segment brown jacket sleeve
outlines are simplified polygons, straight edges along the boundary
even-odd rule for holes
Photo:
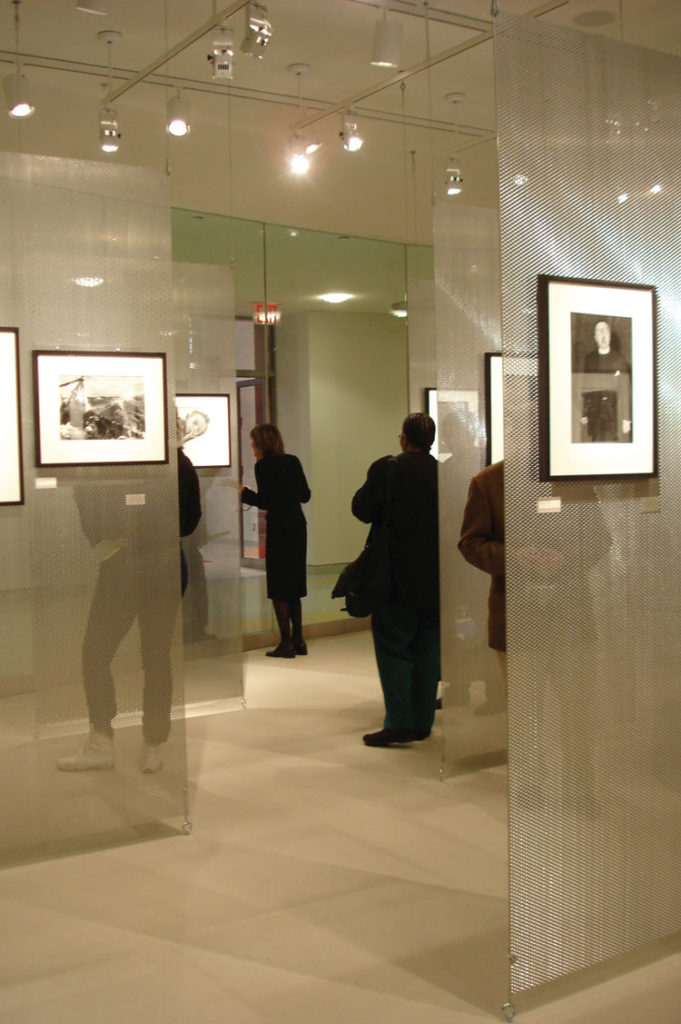
[[[463,519],[458,547],[465,559],[474,566],[490,574],[491,580],[488,604],[488,645],[497,650],[505,651],[506,641],[505,595],[505,542],[504,519],[503,463],[495,463],[471,479]]]

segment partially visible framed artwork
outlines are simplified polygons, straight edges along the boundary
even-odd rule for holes
[[[540,475],[541,480],[629,476],[653,476],[657,475],[655,338],[656,292],[653,286],[539,275],[538,282],[539,347]]]
[[[176,405],[178,420],[178,441],[182,443],[185,452],[195,467],[211,468],[231,467],[230,404],[229,395],[223,394],[198,395],[194,394],[176,394]]]
[[[447,461],[464,440],[468,443],[472,441],[477,448],[480,444],[479,409],[479,396],[477,390],[466,390],[426,388],[426,410],[435,422],[436,432],[432,453],[442,462]]]
[[[74,351],[68,352],[50,350],[33,352],[36,423],[36,461],[38,466],[107,465],[141,463],[164,463],[168,461],[168,443],[166,397],[166,358],[163,353],[97,352]]]
[[[504,426],[503,361],[501,352],[486,352],[485,357],[485,396],[486,446],[486,461],[487,465],[503,460],[504,454]]]
[[[19,351],[18,328],[0,328],[0,436],[2,440],[0,447],[0,505],[16,505],[24,503],[19,379]]]

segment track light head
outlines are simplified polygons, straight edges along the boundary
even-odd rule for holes
[[[212,76],[214,80],[232,80],[234,73],[234,41],[232,31],[226,25],[217,29],[213,38],[211,51],[206,58],[211,62],[213,70]]]
[[[16,119],[24,119],[34,114],[35,108],[31,101],[28,82],[17,66],[17,71],[4,77],[3,86],[9,116]]]
[[[450,157],[447,161],[445,176],[446,195],[450,196],[459,195],[463,190],[463,178],[454,158]]]
[[[121,133],[119,129],[116,110],[110,107],[104,107],[100,109],[99,118],[99,127],[100,147],[103,152],[108,153],[118,152],[121,137]]]
[[[176,137],[183,137],[189,134],[191,130],[188,105],[178,92],[176,96],[169,99],[167,105],[167,112],[166,131],[170,134]]]
[[[244,38],[241,44],[241,51],[262,60],[264,50],[270,42],[272,35],[272,27],[267,15],[267,8],[258,0],[251,0],[246,9],[246,28]]]
[[[342,127],[339,135],[342,140],[344,149],[350,152],[355,152],[361,149],[364,141],[358,130],[357,115],[352,111],[348,111],[343,115],[342,122]]]
[[[399,68],[402,63],[402,39],[403,27],[402,23],[394,20],[388,22],[386,13],[384,9],[384,16],[382,20],[377,21],[375,26],[371,62],[373,66],[388,68]]]

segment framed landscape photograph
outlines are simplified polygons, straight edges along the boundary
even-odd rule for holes
[[[652,286],[539,275],[538,282],[539,358],[539,416],[540,478],[544,480],[628,476],[654,476],[657,472],[655,339],[656,292]]]
[[[17,505],[24,503],[19,380],[19,355],[18,332],[17,328],[0,328],[0,434],[2,441],[0,448],[0,505]]]
[[[176,394],[176,405],[178,420],[178,438],[181,442],[185,452],[195,467],[210,468],[231,467],[230,406],[229,396],[225,394],[195,395],[189,394]]]
[[[503,460],[504,455],[503,363],[501,352],[486,352],[485,357],[485,414],[487,443],[486,454],[486,465]]]
[[[454,453],[463,440],[470,442],[471,437],[476,447],[480,445],[479,396],[477,390],[465,390],[426,388],[426,411],[435,422],[436,430],[435,440],[431,452],[442,462],[447,461]]]
[[[36,424],[36,462],[39,467],[50,466],[105,465],[143,463],[164,463],[168,461],[166,397],[166,359],[163,353],[33,351]]]

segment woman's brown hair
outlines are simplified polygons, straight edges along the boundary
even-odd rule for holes
[[[250,437],[254,441],[255,445],[261,452],[263,458],[275,455],[281,455],[285,454],[283,439],[277,427],[272,424],[265,423],[256,425],[250,432]]]

